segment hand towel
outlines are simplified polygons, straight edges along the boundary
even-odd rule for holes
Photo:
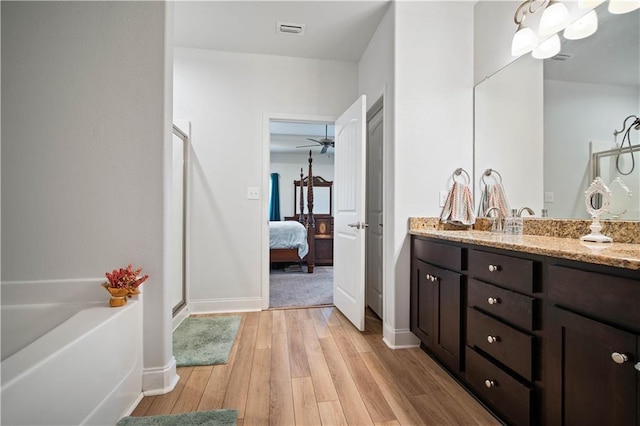
[[[450,223],[461,225],[471,225],[475,223],[475,215],[473,211],[473,204],[471,192],[468,186],[455,181],[448,195],[444,206],[440,216],[441,222]]]
[[[500,211],[503,217],[508,217],[510,212],[509,205],[506,198],[506,194],[503,185],[500,183],[496,183],[492,185],[489,191],[489,207],[497,207]]]

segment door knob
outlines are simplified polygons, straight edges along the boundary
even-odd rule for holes
[[[620,364],[622,364],[628,361],[630,359],[629,358],[626,354],[615,352],[614,351],[611,355],[611,357],[615,363]]]

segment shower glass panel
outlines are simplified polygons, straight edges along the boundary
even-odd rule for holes
[[[185,150],[188,140],[185,135],[174,127],[174,132],[172,140],[172,177],[171,192],[172,196],[171,209],[171,222],[169,238],[169,249],[171,254],[169,258],[172,265],[171,272],[169,279],[169,296],[174,316],[185,304],[185,243],[184,245],[185,226]]]

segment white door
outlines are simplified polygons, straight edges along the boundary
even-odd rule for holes
[[[366,220],[369,225],[367,229],[366,248],[366,303],[381,319],[383,316],[383,290],[382,286],[383,280],[383,190],[383,111],[380,105],[378,110],[374,104],[367,117],[367,196],[366,200],[367,206]]]
[[[363,94],[335,123],[335,143],[334,188],[335,192],[334,223],[334,305],[360,330],[364,330],[365,288],[365,215],[366,181],[365,177],[366,167],[366,98]]]

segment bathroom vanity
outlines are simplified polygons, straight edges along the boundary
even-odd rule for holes
[[[517,425],[541,424],[552,425],[640,425],[640,244],[586,245],[575,239],[527,235],[512,236],[481,231],[449,231],[434,229],[416,229],[411,227],[411,329],[420,339],[424,348],[505,422]]]

